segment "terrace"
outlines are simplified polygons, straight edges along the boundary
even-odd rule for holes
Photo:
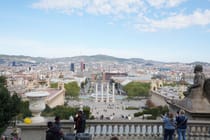
[[[117,136],[122,140],[138,140],[142,139],[149,140],[159,140],[163,139],[163,125],[162,121],[158,120],[87,120],[86,133],[88,133],[92,135],[92,140],[108,140],[113,136]],[[187,135],[187,140],[210,140],[210,121],[205,121],[189,120],[188,124]],[[21,139],[24,140],[45,140],[46,124],[47,123],[42,123],[38,124],[29,124],[31,125],[23,124],[18,124],[18,127],[21,128]],[[74,122],[66,120],[62,120],[61,122],[62,124],[62,128],[65,134],[69,133],[73,133],[74,130],[73,127]]]

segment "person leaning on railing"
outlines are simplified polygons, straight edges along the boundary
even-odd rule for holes
[[[173,140],[173,136],[175,131],[176,123],[176,121],[175,121],[173,113],[169,113],[168,115],[161,116],[164,123],[164,140]]]
[[[185,115],[185,111],[184,110],[180,110],[179,114],[176,118],[177,126],[178,140],[186,140],[186,136],[187,122],[188,119]]]

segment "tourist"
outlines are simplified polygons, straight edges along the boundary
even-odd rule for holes
[[[51,121],[47,123],[47,127],[46,136],[46,140],[57,140],[55,134],[56,136],[57,131],[56,133],[56,129],[54,129],[53,124]]]
[[[185,111],[184,110],[180,110],[180,112],[178,116],[176,118],[177,126],[178,140],[186,140],[186,136],[184,135],[186,135],[187,121],[188,119],[185,115]]]
[[[167,115],[162,116],[162,119],[164,123],[164,140],[173,140],[173,137],[175,130],[176,123],[174,117],[173,113],[170,113]]]
[[[6,140],[6,138],[3,134],[1,137],[1,140]]]
[[[75,127],[76,133],[84,133],[85,132],[86,118],[85,113],[84,115],[83,111],[78,111],[78,114],[77,112],[75,119],[74,117]]]
[[[58,140],[59,140],[63,137],[63,133],[61,127],[60,118],[61,117],[57,116],[56,115],[55,120],[53,127],[54,128],[56,132],[56,136]]]

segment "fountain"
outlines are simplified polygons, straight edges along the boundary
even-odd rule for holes
[[[40,123],[45,121],[44,117],[40,116],[42,110],[43,111],[45,108],[45,101],[46,97],[50,94],[48,92],[42,91],[37,91],[33,92],[29,92],[25,94],[29,100],[29,108],[32,113],[33,117],[31,119],[33,124],[34,123]]]

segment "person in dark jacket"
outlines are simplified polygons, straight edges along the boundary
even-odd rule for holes
[[[78,111],[77,116],[74,118],[75,126],[76,133],[84,133],[85,132],[86,118],[84,113],[82,112],[84,111]]]
[[[180,114],[176,117],[177,126],[178,140],[186,140],[186,136],[187,122],[188,119],[185,115],[185,111],[184,110],[180,110]]]
[[[53,127],[56,131],[56,136],[58,140],[59,140],[63,137],[63,133],[61,127],[60,118],[61,117],[57,116],[56,115],[55,120]]]
[[[46,132],[46,140],[57,140],[56,133],[58,133],[57,130],[57,128],[56,130],[54,126],[53,128],[53,124],[51,121],[47,123],[47,126],[48,128]]]

